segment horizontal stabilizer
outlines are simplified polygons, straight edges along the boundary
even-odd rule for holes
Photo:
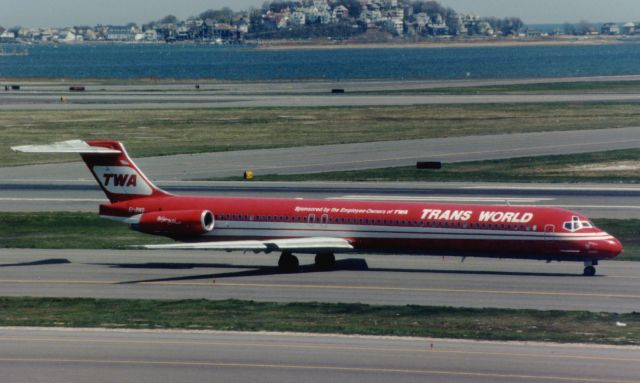
[[[207,242],[166,244],[160,245],[143,245],[142,248],[153,249],[197,250],[249,251],[253,251],[257,252],[266,251],[288,251],[307,252],[352,250],[353,246],[346,240],[341,238],[319,237],[311,237],[309,238],[277,239],[237,241]]]
[[[12,150],[17,152],[34,153],[68,153],[91,154],[118,154],[122,151],[105,147],[95,146],[90,146],[87,142],[80,140],[70,140],[68,141],[58,142],[50,144],[38,145],[27,145],[10,147]]]

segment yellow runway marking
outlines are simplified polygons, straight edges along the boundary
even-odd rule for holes
[[[554,381],[581,382],[602,382],[602,379],[537,375],[472,372],[466,372],[439,370],[419,369],[368,368],[362,367],[311,365],[244,363],[237,363],[198,361],[185,361],[121,360],[87,359],[42,358],[0,358],[0,362],[21,363],[50,363],[83,364],[124,365],[176,366],[195,366],[221,368],[245,368],[291,370],[319,370],[324,371],[381,373],[394,374],[437,375],[454,376],[481,377],[499,379],[537,380]],[[619,380],[613,380],[607,379],[606,381],[612,383],[637,383],[637,381]]]
[[[274,288],[295,289],[330,290],[367,290],[371,291],[412,292],[445,293],[458,293],[520,295],[549,296],[586,297],[632,299],[640,299],[640,295],[626,294],[615,294],[584,292],[586,293],[574,292],[542,291],[493,290],[429,288],[365,286],[331,285],[294,284],[248,283],[218,282],[217,281],[207,282],[180,282],[159,281],[155,282],[139,282],[131,284],[149,285],[189,286],[218,287]],[[11,284],[70,284],[80,285],[84,284],[91,285],[115,285],[127,282],[123,281],[106,281],[78,280],[74,281],[68,280],[44,280],[0,279],[0,283]]]
[[[116,339],[38,337],[24,337],[0,336],[0,341],[33,342],[51,342],[101,344],[133,344],[169,345],[204,346],[247,347],[288,349],[359,351],[384,352],[437,354],[478,355],[491,356],[554,359],[565,359],[622,362],[640,362],[640,358],[623,358],[561,354],[524,353],[510,352],[496,352],[429,349],[426,342],[422,347],[408,348],[376,346],[354,346],[322,345],[298,343],[277,343],[270,341],[270,343],[210,341],[179,341]]]

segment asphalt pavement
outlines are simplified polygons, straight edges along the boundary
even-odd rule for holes
[[[4,296],[26,296],[171,299],[240,299],[282,302],[317,301],[401,305],[409,304],[466,307],[487,307],[628,312],[637,311],[640,306],[640,262],[604,261],[599,265],[597,277],[582,277],[582,262],[545,263],[541,261],[499,260],[476,258],[461,259],[456,257],[353,254],[339,254],[336,270],[319,270],[313,266],[313,256],[300,255],[301,272],[289,274],[280,272],[277,267],[278,254],[250,254],[209,251],[93,250],[59,250],[1,249],[0,288]]]
[[[481,342],[420,338],[402,338],[274,333],[251,333],[200,331],[148,331],[80,329],[0,328],[0,366],[3,382],[94,382],[98,381],[121,382],[293,382],[297,383],[326,382],[533,382],[628,383],[637,382],[640,375],[640,348],[596,345],[503,342]]]

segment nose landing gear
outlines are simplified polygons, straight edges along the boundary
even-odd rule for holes
[[[593,276],[596,274],[596,270],[594,266],[598,266],[598,261],[596,260],[590,260],[584,262],[585,267],[583,273],[584,276]]]

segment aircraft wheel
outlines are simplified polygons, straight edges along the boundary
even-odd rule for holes
[[[335,255],[332,253],[320,253],[315,256],[315,265],[320,268],[330,268],[335,266],[336,262]]]
[[[299,267],[299,261],[297,257],[288,252],[283,252],[280,257],[279,262],[278,260],[278,265],[281,270],[285,272],[294,272],[298,271]]]
[[[596,270],[595,267],[591,266],[588,266],[584,268],[583,275],[586,276],[593,276],[596,274]]]

